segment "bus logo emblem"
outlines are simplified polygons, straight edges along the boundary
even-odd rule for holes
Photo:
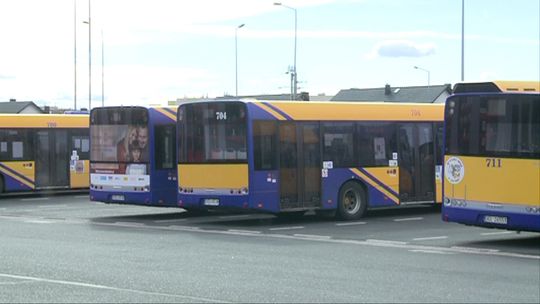
[[[456,157],[451,157],[446,161],[445,168],[445,176],[448,181],[452,184],[457,184],[461,182],[463,180],[464,176],[464,165],[462,161],[458,158]]]

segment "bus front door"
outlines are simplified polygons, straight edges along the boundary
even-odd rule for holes
[[[402,203],[413,202],[435,202],[435,165],[433,124],[429,123],[405,123],[399,125],[398,140],[399,145],[398,149],[399,157],[399,176],[400,200]]]
[[[41,130],[36,133],[36,144],[35,177],[36,189],[57,188],[65,188],[69,187],[69,166],[68,143],[67,130]]]
[[[280,210],[285,211],[291,209],[304,209],[320,206],[321,190],[321,173],[320,136],[320,129],[318,123],[304,123],[284,122],[279,125],[280,193]]]

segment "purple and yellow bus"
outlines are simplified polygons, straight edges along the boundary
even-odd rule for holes
[[[89,143],[88,114],[0,114],[0,193],[21,192],[29,192],[49,190],[89,189]]]
[[[454,94],[446,100],[445,131],[444,203],[442,209],[442,219],[446,221],[478,226],[511,230],[540,231],[540,82],[495,81],[497,82],[461,83],[455,85]]]
[[[176,157],[176,107],[134,107],[103,107],[91,109],[90,118],[90,200],[99,202],[156,206],[176,206],[176,190],[177,186]]]
[[[277,213],[301,213],[311,210],[320,213],[335,213],[342,219],[350,220],[362,217],[367,209],[415,204],[434,204],[442,202],[441,185],[443,104],[420,104],[361,102],[279,102],[248,100],[221,100],[196,102],[181,105],[178,110],[178,205],[186,209],[230,209]]]

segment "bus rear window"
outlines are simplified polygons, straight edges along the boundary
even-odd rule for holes
[[[92,110],[90,126],[91,146],[91,160],[95,162],[117,162],[121,163],[136,162],[142,162],[147,163],[149,160],[149,154],[148,111],[144,108],[103,108]]]
[[[448,100],[446,110],[446,154],[478,156],[539,158],[540,154],[540,96],[535,94],[506,94],[497,96],[491,95],[457,96]]]

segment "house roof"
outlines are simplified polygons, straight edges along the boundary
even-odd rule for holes
[[[412,102],[433,103],[440,96],[444,93],[451,94],[451,84],[446,84],[444,85],[418,86],[406,87],[391,87],[390,85],[380,88],[372,88],[362,89],[354,88],[341,90],[330,100],[335,101],[373,101],[396,102]]]
[[[43,113],[43,110],[33,102],[31,101],[23,102],[17,101],[11,100],[13,101],[5,102],[0,102],[0,113],[9,113],[16,114],[20,113],[24,110],[29,107],[33,108],[38,111]]]

